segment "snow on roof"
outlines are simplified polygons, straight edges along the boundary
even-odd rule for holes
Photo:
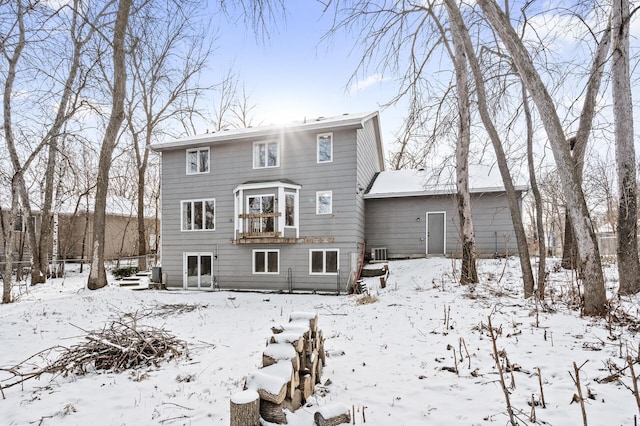
[[[321,117],[310,119],[305,119],[301,122],[293,122],[289,124],[281,125],[270,125],[246,128],[232,129],[198,135],[176,140],[172,140],[153,144],[152,148],[157,151],[162,151],[168,149],[200,145],[205,143],[226,142],[234,139],[243,138],[248,138],[267,137],[279,133],[301,131],[319,131],[331,128],[352,127],[361,127],[364,122],[379,115],[378,111],[349,114],[345,114],[331,117]]]
[[[380,172],[367,192],[364,198],[384,198],[431,195],[447,195],[456,193],[455,171],[447,170],[437,172],[433,170],[429,171],[422,169],[410,169],[408,170],[394,170]],[[478,166],[470,166],[470,191],[474,193],[491,192],[500,192],[505,191],[501,179],[494,167]],[[520,183],[514,185],[517,191],[528,191],[528,185]]]

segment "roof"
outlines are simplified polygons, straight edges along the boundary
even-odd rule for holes
[[[222,131],[193,136],[186,138],[152,144],[152,148],[157,151],[162,151],[177,148],[186,148],[205,144],[226,143],[237,139],[260,138],[264,138],[284,133],[288,133],[304,131],[321,131],[340,128],[362,128],[364,123],[368,120],[374,118],[378,119],[379,115],[378,110],[374,112],[369,112],[350,114],[345,114],[333,117],[319,117],[315,119],[305,120],[302,122],[295,122],[284,125],[273,125],[235,129],[230,129]]]
[[[379,172],[363,198],[385,198],[419,196],[436,195],[448,195],[457,193],[454,176],[444,177],[434,170],[428,171],[421,169],[411,169],[407,170],[396,170]],[[470,171],[470,193],[503,192],[504,190],[499,176],[495,176],[493,170],[483,166],[471,166]],[[525,184],[518,184],[514,186],[517,191],[526,191],[530,188]]]

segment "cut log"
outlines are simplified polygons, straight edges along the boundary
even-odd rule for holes
[[[230,402],[230,426],[260,426],[260,401],[259,394],[253,390],[245,390],[232,395]]]
[[[260,404],[260,416],[266,421],[271,423],[282,424],[288,424],[287,420],[281,404],[276,404],[272,402],[263,400]]]
[[[351,415],[348,407],[337,405],[335,406],[328,406],[322,407],[319,411],[314,414],[314,421],[316,426],[336,426],[342,424],[347,424],[351,422]]]
[[[282,403],[287,394],[287,389],[290,385],[293,374],[293,368],[289,362],[281,362],[263,368],[247,376],[246,388],[256,390],[262,399],[278,404]]]
[[[317,384],[321,383],[322,378],[321,380],[324,365],[322,359],[318,357],[318,362],[317,362],[315,378],[315,383]]]
[[[313,384],[311,374],[307,374],[302,377],[301,378],[299,387],[302,392],[303,397],[305,401],[311,396],[313,395],[314,388],[314,384]]]
[[[267,345],[263,353],[263,368],[284,360],[291,362],[293,369],[297,371],[300,370],[300,361],[299,356],[293,345],[286,343],[275,343]]]
[[[302,406],[303,400],[302,391],[296,388],[293,394],[290,398],[285,399],[281,408],[291,410],[289,411],[294,412]]]
[[[298,353],[302,353],[304,348],[304,340],[302,335],[295,333],[287,332],[283,332],[283,333],[272,335],[269,340],[269,344],[278,343],[288,343],[292,345]]]
[[[318,323],[318,317],[316,313],[306,312],[292,312],[289,317],[289,322],[297,322],[308,321],[309,329],[313,332],[317,331]]]

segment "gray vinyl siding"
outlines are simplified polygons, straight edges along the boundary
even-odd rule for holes
[[[359,192],[356,198],[357,234],[358,241],[364,241],[366,237],[365,232],[365,220],[366,210],[365,201],[363,197],[367,188],[376,174],[384,168],[384,159],[380,157],[383,155],[378,149],[378,145],[375,140],[380,136],[375,133],[378,128],[377,124],[370,120],[365,123],[364,128],[358,131],[357,156],[357,183],[352,189],[355,194],[359,187],[363,189]]]
[[[336,275],[309,275],[309,249],[338,249],[340,253],[340,277],[343,292],[352,268],[352,254],[359,251],[359,244],[365,238],[361,214],[357,214],[357,203],[362,203],[361,197],[356,197],[356,169],[357,157],[356,128],[333,130],[333,162],[317,164],[316,137],[319,132],[297,132],[256,139],[237,139],[233,141],[201,145],[210,147],[210,172],[205,174],[186,175],[186,150],[182,147],[162,151],[162,271],[166,274],[167,286],[181,288],[183,284],[183,253],[211,253],[215,255],[213,272],[218,288],[288,290],[287,273],[291,267],[294,290],[333,292],[337,289]],[[332,243],[260,244],[231,244],[234,237],[234,189],[245,182],[289,180],[301,186],[299,194],[299,238],[334,238]],[[185,199],[216,199],[215,231],[181,231],[180,216],[180,202]],[[253,142],[280,138],[280,166],[275,168],[253,169]],[[253,249],[278,249],[280,253],[280,269],[277,275],[252,274]],[[317,191],[332,191],[332,215],[316,215],[316,195]],[[365,143],[378,143],[369,139]],[[361,182],[365,188],[369,182]]]
[[[424,196],[366,199],[367,214],[366,221],[367,246],[369,250],[386,246],[388,257],[397,258],[424,257],[426,253],[426,234],[427,212],[445,212],[446,255],[458,257],[461,252],[458,213],[453,195],[441,195],[437,196]],[[477,252],[480,257],[490,257],[496,254],[503,255],[518,254],[512,222],[504,193],[472,194],[472,211]]]

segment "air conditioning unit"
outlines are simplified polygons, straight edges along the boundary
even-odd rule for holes
[[[387,249],[386,247],[382,247],[380,248],[373,248],[372,251],[372,260],[381,261],[383,261],[387,260]]]

